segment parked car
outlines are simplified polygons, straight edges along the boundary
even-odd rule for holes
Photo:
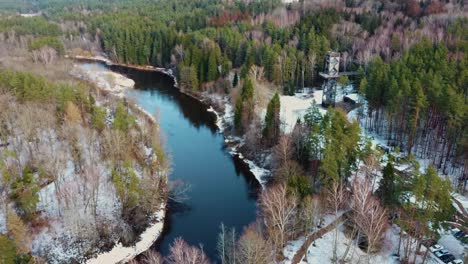
[[[455,231],[454,235],[456,238],[460,238],[464,236],[466,234],[462,231],[460,230],[456,232]]]
[[[438,258],[442,258],[440,257],[448,254],[449,254],[448,250],[444,249],[440,249],[442,250],[436,251],[434,253]]]
[[[460,259],[456,259],[452,261],[447,264],[463,264],[463,261]]]
[[[451,254],[448,254],[441,256],[439,259],[445,263],[450,263],[450,262],[455,260],[455,257]]]
[[[438,251],[444,249],[444,247],[438,244],[436,244],[432,245],[430,248],[429,246],[430,252],[432,252]]]

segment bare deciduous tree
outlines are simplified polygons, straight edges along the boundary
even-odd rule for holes
[[[152,250],[148,250],[144,255],[142,262],[145,264],[163,264],[163,259],[161,255],[157,252]]]
[[[288,160],[282,166],[277,169],[275,173],[277,177],[275,178],[279,181],[286,181],[290,179],[295,176],[304,175],[303,169],[301,167],[296,161],[292,160]]]
[[[346,190],[344,186],[339,182],[335,181],[332,186],[327,192],[327,200],[328,206],[332,211],[335,216],[338,217],[339,213],[347,209],[349,201],[349,194]],[[336,262],[337,258],[337,248],[338,232],[338,228],[335,228],[333,247],[333,258]]]
[[[287,161],[291,159],[293,150],[293,143],[290,136],[286,135],[284,135],[280,137],[280,138],[277,145],[275,146],[273,151],[275,159],[277,163],[278,167],[280,167],[286,163]]]
[[[43,63],[47,65],[51,64],[57,59],[58,55],[57,51],[55,49],[46,46],[36,50],[33,50],[31,55],[34,63],[42,62]]]
[[[236,232],[234,228],[229,229],[221,222],[220,231],[218,236],[217,247],[218,253],[222,264],[233,264],[237,263],[238,257],[236,245],[236,241],[237,237]]]
[[[252,264],[263,264],[274,263],[275,260],[273,252],[274,252],[273,247],[268,241],[264,239],[257,223],[249,225],[245,230],[239,239],[238,244],[239,263]]]
[[[260,199],[260,204],[269,236],[272,239],[276,249],[278,250],[282,249],[285,243],[289,237],[292,231],[294,222],[294,218],[296,214],[297,202],[297,198],[293,195],[288,195],[286,185],[284,184],[278,184],[271,187],[262,193]]]
[[[367,252],[368,254],[374,251],[378,246],[386,229],[388,226],[386,210],[381,206],[379,201],[372,193],[372,186],[370,182],[365,180],[356,180],[353,185],[353,195],[352,200],[353,220],[360,231],[366,236],[368,244]]]
[[[258,81],[262,81],[264,77],[264,68],[256,65],[252,65],[249,71],[250,78],[253,80]]]
[[[181,203],[189,199],[188,192],[190,191],[191,185],[180,180],[175,180],[177,181],[172,181],[168,183],[169,196],[168,198],[174,202],[179,203]]]
[[[301,231],[307,234],[313,232],[317,226],[319,222],[322,215],[322,208],[318,197],[307,196],[303,200],[301,204],[301,209],[299,213],[298,221]]]
[[[195,247],[188,244],[181,238],[176,238],[171,246],[170,250],[170,254],[167,258],[167,263],[172,264],[195,264],[193,263],[202,264],[209,264],[208,258],[201,248]]]

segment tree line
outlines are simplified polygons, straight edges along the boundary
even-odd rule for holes
[[[401,59],[386,63],[379,58],[375,59],[370,65],[368,73],[361,83],[361,89],[368,103],[368,107],[364,124],[369,130],[385,137],[389,145],[397,147],[408,154],[413,153],[419,157],[430,159],[436,167],[445,173],[459,175],[458,179],[454,179],[456,187],[462,189],[466,187],[466,171],[456,172],[454,167],[465,167],[466,159],[466,146],[467,134],[465,130],[467,123],[466,115],[467,111],[467,92],[468,82],[466,66],[468,62],[468,55],[464,55],[459,59],[450,56],[450,52],[446,46],[442,44],[434,45],[427,40],[405,52]]]

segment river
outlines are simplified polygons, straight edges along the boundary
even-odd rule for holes
[[[239,234],[244,227],[255,220],[257,209],[257,195],[261,187],[246,165],[236,157],[232,157],[224,144],[223,135],[219,133],[215,124],[216,118],[214,114],[207,111],[208,107],[197,100],[180,92],[174,87],[172,79],[162,73],[142,71],[116,66],[111,66],[112,70],[122,73],[135,81],[135,89],[126,91],[126,98],[134,101],[141,107],[152,114],[157,115],[164,137],[166,150],[170,154],[172,162],[172,172],[170,176],[170,181],[180,180],[190,185],[189,198],[182,206],[169,205],[163,234],[153,247],[164,255],[168,254],[170,245],[176,237],[181,237],[192,245],[201,245],[212,261],[217,259],[216,245],[220,224],[224,223],[227,227],[234,227]]]

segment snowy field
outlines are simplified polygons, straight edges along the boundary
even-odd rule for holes
[[[280,118],[283,125],[283,129],[285,133],[291,133],[298,119],[303,117],[309,107],[310,108],[314,103],[319,107],[319,111],[323,114],[325,114],[326,110],[320,106],[322,101],[323,90],[311,91],[305,88],[305,92],[297,93],[293,96],[288,96],[284,95],[280,96],[280,104],[281,108],[280,113]]]

